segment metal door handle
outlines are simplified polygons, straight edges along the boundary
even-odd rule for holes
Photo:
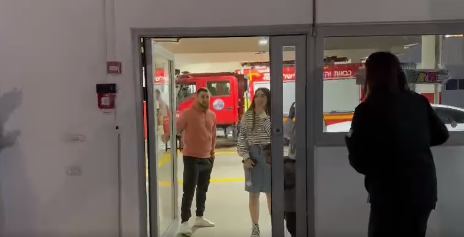
[[[233,109],[233,107],[229,107],[228,106],[227,111],[232,111]]]

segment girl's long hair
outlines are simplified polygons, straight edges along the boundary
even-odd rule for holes
[[[364,93],[365,97],[372,93],[383,92],[388,92],[397,93],[401,91],[409,90],[406,76],[404,72],[401,67],[399,59],[393,54],[389,52],[377,52],[370,55],[366,61],[365,65],[366,69],[366,77],[364,85]]]
[[[256,96],[257,98],[257,94],[259,91],[263,92],[263,93],[266,97],[267,103],[266,101],[266,106],[265,110],[266,114],[270,115],[271,113],[271,96],[270,91],[268,88],[260,87],[262,88],[258,88],[255,92],[253,100],[248,110],[253,112],[253,117],[251,131],[254,131],[255,126],[256,122],[255,101]]]

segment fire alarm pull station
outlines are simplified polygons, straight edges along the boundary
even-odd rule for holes
[[[122,73],[122,63],[117,61],[108,61],[107,64],[107,74],[109,74],[118,75]]]
[[[96,86],[96,90],[98,97],[98,105],[99,109],[106,110],[112,110],[115,108],[116,90],[116,84],[97,84]]]

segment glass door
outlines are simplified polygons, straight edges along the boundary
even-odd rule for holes
[[[149,216],[150,236],[164,236],[175,221],[177,210],[177,194],[176,163],[177,157],[175,136],[171,136],[171,140],[165,140],[166,134],[173,134],[175,130],[175,77],[174,56],[151,39],[145,39],[147,86],[148,138],[148,153],[147,160],[148,164]]]
[[[306,130],[307,117],[306,110],[307,54],[306,44],[307,40],[307,35],[298,35],[294,36],[278,36],[270,38],[271,86],[271,113],[272,177],[272,237],[290,236],[288,232],[295,236],[302,237],[307,235],[306,169],[307,165],[306,160]]]

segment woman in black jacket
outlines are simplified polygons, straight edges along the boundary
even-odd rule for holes
[[[425,237],[429,215],[435,207],[437,200],[437,185],[436,170],[430,147],[443,144],[449,137],[448,130],[432,108],[427,99],[421,95],[409,90],[405,75],[396,56],[388,52],[378,52],[370,55],[366,62],[366,75],[365,88],[367,92],[367,98],[355,110],[350,132],[346,139],[346,143],[349,153],[349,161],[352,167],[359,173],[365,175],[365,186],[368,193],[371,206],[368,234],[369,237],[397,236],[420,237]]]

